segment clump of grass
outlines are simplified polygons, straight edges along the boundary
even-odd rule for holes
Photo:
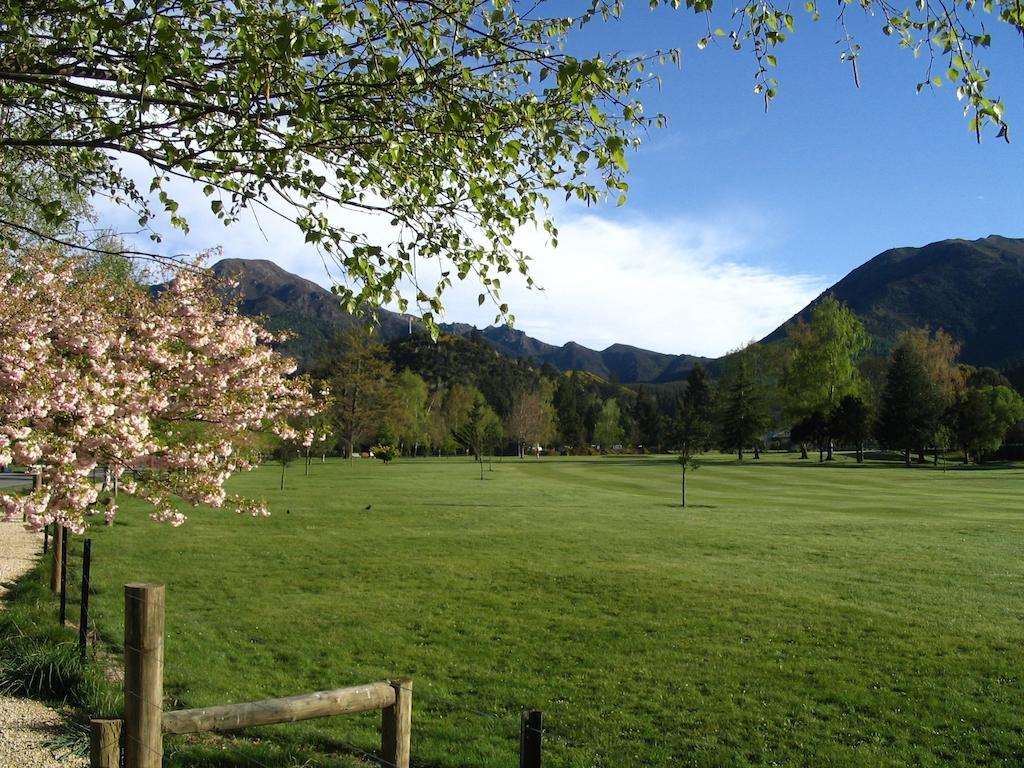
[[[0,689],[4,694],[50,700],[66,701],[75,696],[81,684],[83,676],[83,666],[76,648],[68,643],[52,644],[45,642],[40,643],[38,637],[22,635],[9,638],[3,653],[0,657]]]

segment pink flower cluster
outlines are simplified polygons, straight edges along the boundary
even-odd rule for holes
[[[120,489],[154,505],[153,518],[179,525],[186,519],[173,503],[176,498],[193,505],[228,506],[254,515],[267,514],[262,504],[225,494],[223,485],[233,471],[252,468],[252,458],[238,448],[245,433],[268,430],[288,434],[287,416],[309,415],[313,402],[305,381],[290,378],[295,365],[271,350],[272,335],[228,306],[214,293],[211,279],[196,264],[182,270],[156,299],[144,287],[108,278],[79,259],[44,250],[20,254],[16,263],[0,262],[0,464],[39,465],[44,478],[43,490],[24,496],[0,495],[0,516],[7,520],[24,516],[36,529],[55,520],[78,532],[85,528],[88,514],[101,513],[109,521],[117,509],[110,499],[103,499],[90,474],[98,467],[108,467],[111,477],[122,478]]]

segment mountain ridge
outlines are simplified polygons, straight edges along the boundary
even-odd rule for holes
[[[1019,311],[1020,297],[1024,295],[1024,240],[991,235],[977,240],[952,239],[934,242],[918,248],[904,247],[886,250],[854,269],[762,340],[768,344],[782,340],[790,323],[809,320],[811,312],[829,294],[845,304],[859,317],[875,340],[875,352],[886,353],[901,330],[915,327],[942,328],[961,344],[961,359],[964,363],[1001,368],[1019,359],[1024,351],[1024,312]]]
[[[1024,313],[1017,309],[1024,292],[1024,240],[994,235],[976,240],[948,239],[917,248],[903,247],[886,250],[850,272],[760,341],[764,344],[784,340],[790,323],[808,319],[815,306],[828,294],[847,304],[875,339],[874,352],[885,355],[901,330],[913,327],[942,328],[962,344],[962,361],[975,365],[1006,367],[1024,359]],[[308,368],[323,345],[338,331],[366,321],[342,311],[334,294],[315,283],[292,274],[268,260],[223,259],[211,267],[217,276],[237,281],[233,294],[243,314],[265,316],[268,329],[295,334],[281,348]],[[584,371],[614,382],[633,384],[659,384],[683,380],[696,363],[713,366],[717,358],[662,353],[619,342],[597,351],[571,341],[558,347],[506,326],[489,326],[480,330],[466,323],[441,324],[442,332],[456,336],[481,338],[501,354],[566,371]],[[372,310],[381,340],[388,342],[423,327],[415,318],[380,308]]]

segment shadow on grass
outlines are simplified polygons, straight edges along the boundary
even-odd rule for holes
[[[326,735],[312,736],[307,733],[303,737],[275,735],[268,738],[265,733],[254,730],[241,732],[232,736],[208,735],[197,737],[197,741],[174,746],[170,751],[165,745],[165,764],[170,768],[266,768],[292,768],[298,765],[316,768],[365,768],[371,766],[388,766],[375,750],[365,750],[347,742]],[[441,768],[440,764],[419,760],[414,757],[411,762],[412,768]],[[474,768],[472,763],[457,764],[448,762],[444,768]]]
[[[772,454],[774,461],[761,462],[753,459],[722,461],[708,460],[708,465],[733,466],[758,466],[791,468],[874,469],[924,470],[939,471],[986,471],[1024,469],[1020,462],[1006,461],[991,461],[980,465],[976,464],[964,465],[961,460],[948,458],[936,464],[931,455],[926,455],[925,461],[921,462],[913,455],[909,467],[902,454],[880,451],[865,452],[865,462],[857,463],[852,454],[844,452],[836,452],[837,459],[832,461],[819,461],[815,452],[806,459],[799,459],[796,454]],[[792,455],[792,461],[780,461],[776,459]]]

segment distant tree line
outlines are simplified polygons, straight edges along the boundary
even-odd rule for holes
[[[871,339],[851,310],[830,296],[819,303],[809,321],[792,324],[786,342],[768,345],[752,344],[725,356],[716,380],[698,363],[685,381],[670,385],[626,387],[583,372],[562,373],[549,366],[501,355],[479,337],[442,336],[435,342],[426,334],[413,333],[384,346],[363,329],[341,333],[323,351],[314,372],[332,394],[328,414],[331,448],[346,456],[376,444],[393,445],[408,456],[469,452],[479,457],[496,453],[524,455],[542,449],[570,453],[605,451],[680,452],[684,470],[696,454],[714,448],[756,458],[765,447],[797,448],[806,459],[815,450],[819,461],[829,461],[837,449],[851,450],[860,462],[869,446],[900,452],[907,463],[956,449],[966,463],[991,457],[1007,439],[1024,443],[1024,401],[1003,372],[959,364],[959,345],[941,330],[916,329],[902,333],[888,357],[869,356]]]

